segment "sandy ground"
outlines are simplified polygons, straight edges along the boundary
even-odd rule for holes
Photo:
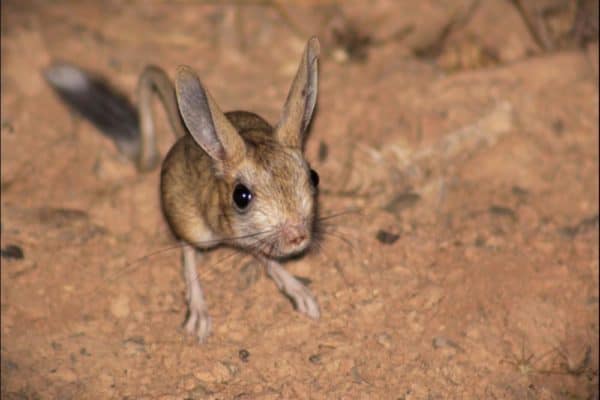
[[[510,1],[378,1],[372,2],[297,2],[281,7],[270,5],[217,5],[198,2],[128,2],[2,1],[1,190],[2,263],[1,268],[2,398],[11,399],[368,399],[598,399],[598,282],[598,38],[580,46],[567,36],[575,17],[574,2],[539,1],[538,39]],[[159,64],[172,75],[179,64],[193,65],[224,109],[248,109],[276,122],[305,41],[311,33],[320,36],[323,51],[318,109],[305,154],[320,174],[322,215],[358,210],[332,219],[319,249],[285,266],[296,275],[308,278],[321,304],[322,318],[317,323],[300,316],[248,256],[223,248],[209,254],[199,273],[207,294],[215,331],[203,346],[180,331],[186,310],[179,252],[159,211],[158,170],[142,175],[118,156],[112,143],[63,107],[42,79],[41,70],[53,60],[69,60],[102,74],[133,97],[137,76],[147,63]],[[161,150],[164,155],[173,141],[161,112]]]

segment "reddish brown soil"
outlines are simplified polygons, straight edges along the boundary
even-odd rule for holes
[[[2,2],[2,200],[2,246],[19,245],[25,258],[12,260],[5,252],[1,265],[2,398],[11,399],[203,399],[315,398],[320,399],[598,399],[598,197],[598,41],[582,45],[559,36],[571,28],[575,2],[532,2],[556,7],[546,15],[552,50],[543,51],[510,1],[482,2],[469,12],[470,1],[380,1],[372,2],[299,2],[285,7],[288,17],[267,6],[222,6],[188,2]],[[140,176],[91,125],[71,116],[43,81],[39,72],[54,59],[70,60],[104,75],[133,97],[138,72],[148,63],[160,64],[172,75],[179,64],[193,65],[224,109],[246,108],[276,121],[305,41],[310,32],[320,35],[323,50],[318,111],[307,146],[306,155],[321,175],[323,215],[357,209],[361,211],[333,218],[319,250],[286,265],[295,274],[309,278],[322,307],[322,319],[315,323],[296,313],[288,300],[241,255],[226,249],[213,252],[198,270],[207,293],[215,330],[207,343],[200,345],[179,330],[185,315],[184,283],[180,275],[180,256],[161,216],[157,191],[158,170]],[[173,140],[161,113],[161,152],[165,153]]]

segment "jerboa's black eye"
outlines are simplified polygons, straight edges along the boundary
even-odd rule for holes
[[[233,194],[233,200],[235,204],[240,210],[244,210],[249,205],[252,200],[253,196],[252,192],[245,186],[242,184],[237,184],[234,189]]]
[[[310,178],[311,182],[314,187],[317,187],[319,183],[319,176],[317,172],[315,170],[311,169],[310,170]]]

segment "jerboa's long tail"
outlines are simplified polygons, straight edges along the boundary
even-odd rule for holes
[[[126,97],[100,77],[92,74],[68,63],[58,62],[53,64],[44,71],[44,76],[47,81],[65,103],[72,109],[95,125],[103,134],[113,140],[120,152],[124,154],[131,160],[136,160],[140,151],[140,139],[139,116],[137,110]]]

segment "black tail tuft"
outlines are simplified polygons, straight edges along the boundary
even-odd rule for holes
[[[135,160],[139,153],[140,143],[139,118],[136,110],[124,95],[113,88],[101,78],[91,74],[73,65],[66,63],[56,63],[44,70],[44,77],[65,103],[91,122],[106,136],[112,139],[121,153],[125,154],[130,159]]]

